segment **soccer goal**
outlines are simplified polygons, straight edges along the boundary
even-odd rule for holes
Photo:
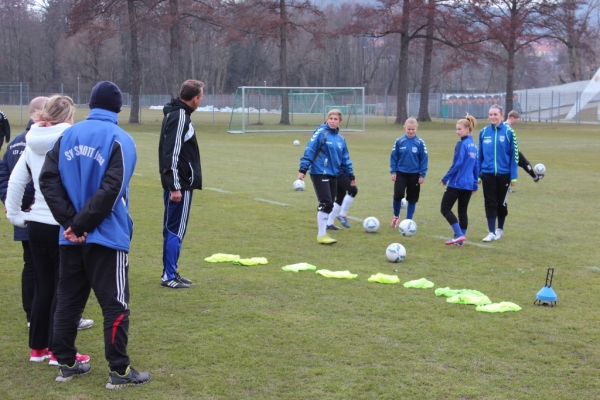
[[[342,113],[341,131],[365,131],[365,104],[364,87],[248,87],[244,86],[237,88],[228,131],[230,133],[289,132],[313,132],[317,126],[325,122],[327,113],[333,109],[339,109]]]

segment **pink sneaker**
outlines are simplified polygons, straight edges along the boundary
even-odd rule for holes
[[[43,348],[45,349],[33,349],[31,350],[30,361],[33,362],[41,362],[48,358],[49,358],[49,353],[48,348]]]
[[[391,223],[391,226],[395,228],[397,227],[397,222],[398,224],[399,217],[394,216],[394,217]]]
[[[81,363],[85,363],[89,362],[90,358],[88,355],[76,353],[76,361],[77,361]],[[47,353],[49,353],[49,360],[50,358],[49,365],[52,366],[57,366],[59,365],[56,358],[53,355],[51,351]]]
[[[463,235],[464,236],[455,237],[452,239],[444,243],[447,245],[450,245],[462,243],[462,242],[466,241],[466,237]]]

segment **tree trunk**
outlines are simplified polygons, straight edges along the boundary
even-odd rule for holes
[[[128,10],[128,14],[130,29],[131,51],[131,86],[130,90],[131,96],[131,108],[130,112],[129,123],[140,123],[139,118],[140,98],[140,67],[138,51],[138,32],[134,0],[127,0]]]
[[[178,0],[169,0],[171,24],[170,31],[171,40],[170,45],[171,76],[170,83],[170,93],[173,98],[177,98],[179,94],[179,87],[181,83],[179,78],[180,68],[180,31],[178,9]]]
[[[418,121],[432,121],[428,111],[430,86],[431,82],[431,69],[433,49],[434,20],[435,6],[435,0],[429,0],[428,19],[427,23],[428,23],[426,31],[427,37],[425,42],[423,67],[420,91],[420,103],[419,108]]]
[[[410,40],[408,33],[409,23],[409,0],[403,0],[402,30],[400,44],[400,57],[398,71],[398,83],[397,106],[397,117],[394,124],[403,124],[408,117],[407,103],[408,91],[408,65],[409,57],[408,55]]]
[[[287,56],[287,21],[286,4],[285,0],[280,0],[280,17],[281,21],[280,32],[280,56],[279,60],[280,68],[280,81],[282,87],[287,87],[287,62],[286,64]],[[288,92],[284,91],[282,94],[282,104],[280,124],[286,125],[290,125],[289,110],[289,99]]]

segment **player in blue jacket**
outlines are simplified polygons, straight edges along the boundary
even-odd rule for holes
[[[116,124],[122,105],[122,93],[113,82],[101,81],[93,87],[89,102],[90,112],[87,119],[68,128],[47,153],[39,179],[41,191],[55,219],[60,225],[60,269],[54,325],[53,353],[60,365],[56,381],[63,382],[88,373],[91,368],[89,364],[83,364],[76,359],[75,339],[77,334],[77,324],[92,288],[102,309],[103,318],[105,357],[110,367],[108,389],[119,389],[129,385],[138,385],[150,381],[148,372],[139,372],[131,367],[127,350],[130,312],[129,305],[128,256],[133,230],[133,222],[129,214],[129,184],[135,168],[137,157],[134,139]]]
[[[423,184],[428,168],[428,155],[426,146],[424,141],[416,135],[418,124],[414,117],[410,117],[405,121],[404,128],[406,134],[400,137],[395,141],[390,158],[390,168],[391,178],[394,182],[393,211],[394,216],[391,223],[392,227],[397,227],[399,220],[402,198],[406,196],[407,204],[407,219],[413,219],[420,192],[420,185]]]
[[[352,186],[356,184],[353,169],[345,139],[339,132],[339,126],[342,120],[342,112],[335,109],[328,112],[325,123],[318,127],[306,147],[304,154],[300,160],[298,179],[303,180],[307,172],[309,172],[319,203],[317,210],[318,231],[317,242],[321,244],[332,244],[338,242],[326,234],[328,216],[333,209],[333,200],[337,190],[337,177],[344,173],[349,179]]]
[[[478,188],[477,152],[477,148],[474,143],[471,133],[476,126],[476,119],[468,113],[465,118],[456,122],[456,133],[460,140],[455,147],[452,165],[446,174],[439,182],[446,187],[441,203],[441,212],[451,226],[454,232],[454,237],[450,240],[446,242],[446,245],[453,245],[462,246],[466,239],[465,235],[468,227],[468,216],[467,212],[468,206],[471,196]],[[452,211],[452,208],[458,200],[458,219]]]
[[[490,107],[488,116],[490,124],[481,130],[479,134],[478,160],[479,182],[483,188],[485,210],[489,232],[487,236],[483,238],[484,243],[500,239],[503,234],[505,220],[508,213],[506,200],[510,186],[516,185],[518,173],[519,152],[517,138],[512,128],[503,122],[504,118],[503,110],[501,106],[495,104]],[[498,222],[498,229],[495,228],[496,218]]]

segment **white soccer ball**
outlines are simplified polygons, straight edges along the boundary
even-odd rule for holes
[[[300,142],[298,140],[294,140],[293,144],[295,145],[293,146],[299,146]]]
[[[386,256],[389,261],[395,263],[401,262],[405,259],[406,255],[406,251],[403,245],[402,245],[398,243],[392,243],[387,247],[386,252]]]
[[[538,175],[544,175],[546,171],[546,169],[544,165],[540,163],[538,164],[536,164],[533,169],[534,169],[534,172]]]
[[[363,227],[367,233],[373,233],[377,232],[380,226],[380,224],[379,220],[375,217],[367,217],[363,222]]]
[[[413,220],[409,219],[404,219],[406,220],[401,221],[399,225],[398,226],[399,232],[404,236],[412,236],[416,233],[417,229],[417,225],[416,224]]]
[[[403,198],[401,201],[401,208],[405,208],[407,206],[407,202],[406,198]]]
[[[305,182],[302,180],[298,179],[293,183],[293,187],[295,191],[300,191],[304,190],[305,186]]]

